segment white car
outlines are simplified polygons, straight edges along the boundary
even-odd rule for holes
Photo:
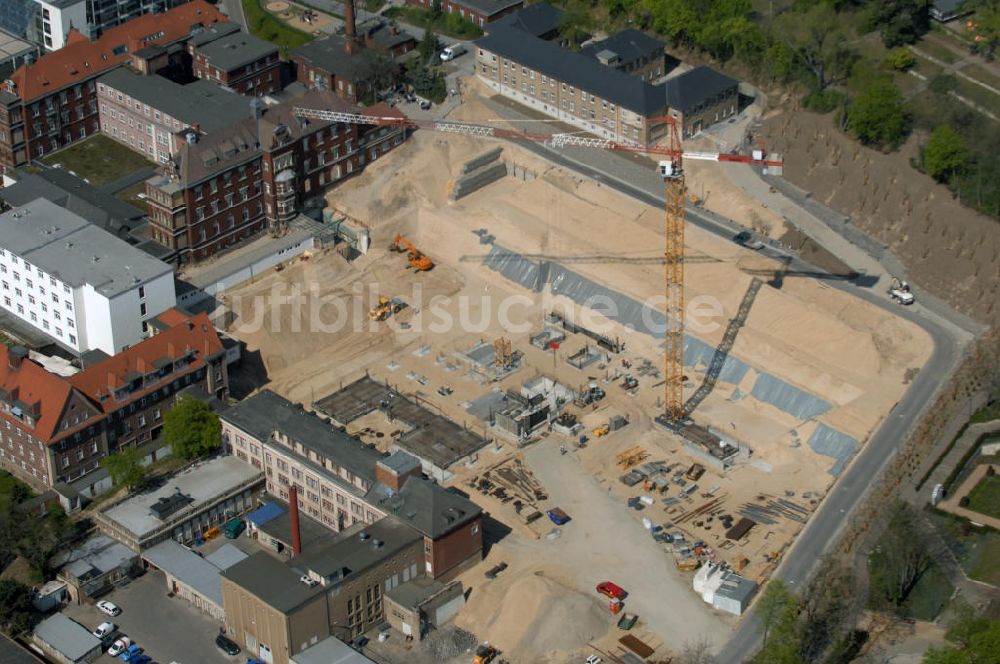
[[[97,602],[97,608],[106,614],[113,617],[118,616],[123,611],[118,606],[111,602],[102,600],[102,601]]]
[[[601,664],[602,660],[599,656],[595,655],[589,655],[586,660],[586,664]]]
[[[95,636],[102,639],[112,634],[116,629],[116,624],[109,622],[103,622],[95,628],[92,633]]]
[[[108,650],[107,654],[113,657],[116,657],[126,650],[131,645],[131,641],[128,637],[123,635],[116,640]]]

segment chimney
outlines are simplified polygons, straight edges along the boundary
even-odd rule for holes
[[[302,549],[301,543],[300,524],[298,500],[298,489],[296,484],[291,484],[289,492],[289,502],[291,525],[291,543],[294,556],[301,555]]]
[[[8,358],[9,368],[16,371],[20,368],[24,360],[28,355],[28,350],[23,346],[15,345],[8,348]]]
[[[347,53],[353,55],[357,50],[356,29],[354,0],[345,0],[344,5],[345,35],[346,42],[345,47]]]

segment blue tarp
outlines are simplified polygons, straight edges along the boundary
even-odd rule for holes
[[[272,504],[265,504],[256,510],[247,515],[246,520],[258,527],[261,526],[285,513],[285,509],[279,505],[271,503]]]
[[[858,447],[858,441],[853,438],[820,423],[808,441],[811,448],[817,453],[834,458],[836,461],[829,471],[831,475],[837,477],[852,457]]]

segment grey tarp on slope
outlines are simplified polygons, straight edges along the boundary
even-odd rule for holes
[[[772,405],[803,420],[812,419],[827,411],[832,407],[830,403],[806,392],[774,376],[762,372],[755,382],[750,394],[758,400]]]
[[[836,478],[841,473],[858,448],[858,441],[853,438],[826,426],[820,422],[808,441],[811,448],[817,453],[834,458],[836,462],[828,472]]]

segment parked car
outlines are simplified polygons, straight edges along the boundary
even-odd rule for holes
[[[113,657],[119,656],[122,653],[131,645],[131,640],[126,636],[123,635],[116,639],[106,653]]]
[[[138,653],[130,657],[127,661],[126,659],[126,664],[149,664],[152,658],[148,655],[144,653]]]
[[[237,643],[236,643],[221,633],[217,635],[215,641],[216,645],[224,652],[229,655],[234,656],[240,653],[241,650]]]
[[[118,656],[122,661],[127,662],[133,657],[138,655],[143,652],[143,648],[134,643],[129,645],[127,649]]]
[[[586,664],[601,664],[602,658],[596,655],[589,655],[586,660]]]
[[[764,248],[764,243],[754,237],[752,233],[748,231],[742,231],[733,236],[733,241],[749,249],[758,250]]]
[[[93,631],[93,635],[101,639],[102,639],[112,634],[116,629],[116,624],[106,621],[97,626]]]
[[[99,610],[110,616],[115,617],[121,614],[122,610],[115,604],[109,601],[101,600],[96,605]]]
[[[236,539],[245,530],[246,526],[243,520],[239,518],[234,518],[226,524],[223,531],[226,538],[229,539]]]
[[[440,55],[441,62],[445,62],[450,61],[467,52],[467,50],[465,46],[461,44],[457,44],[444,48]]]
[[[596,590],[600,593],[612,599],[623,600],[627,595],[626,591],[617,585],[609,581],[604,581],[596,585]]]
[[[554,507],[546,512],[551,521],[557,525],[563,525],[569,522],[571,518],[565,511],[558,507]]]

